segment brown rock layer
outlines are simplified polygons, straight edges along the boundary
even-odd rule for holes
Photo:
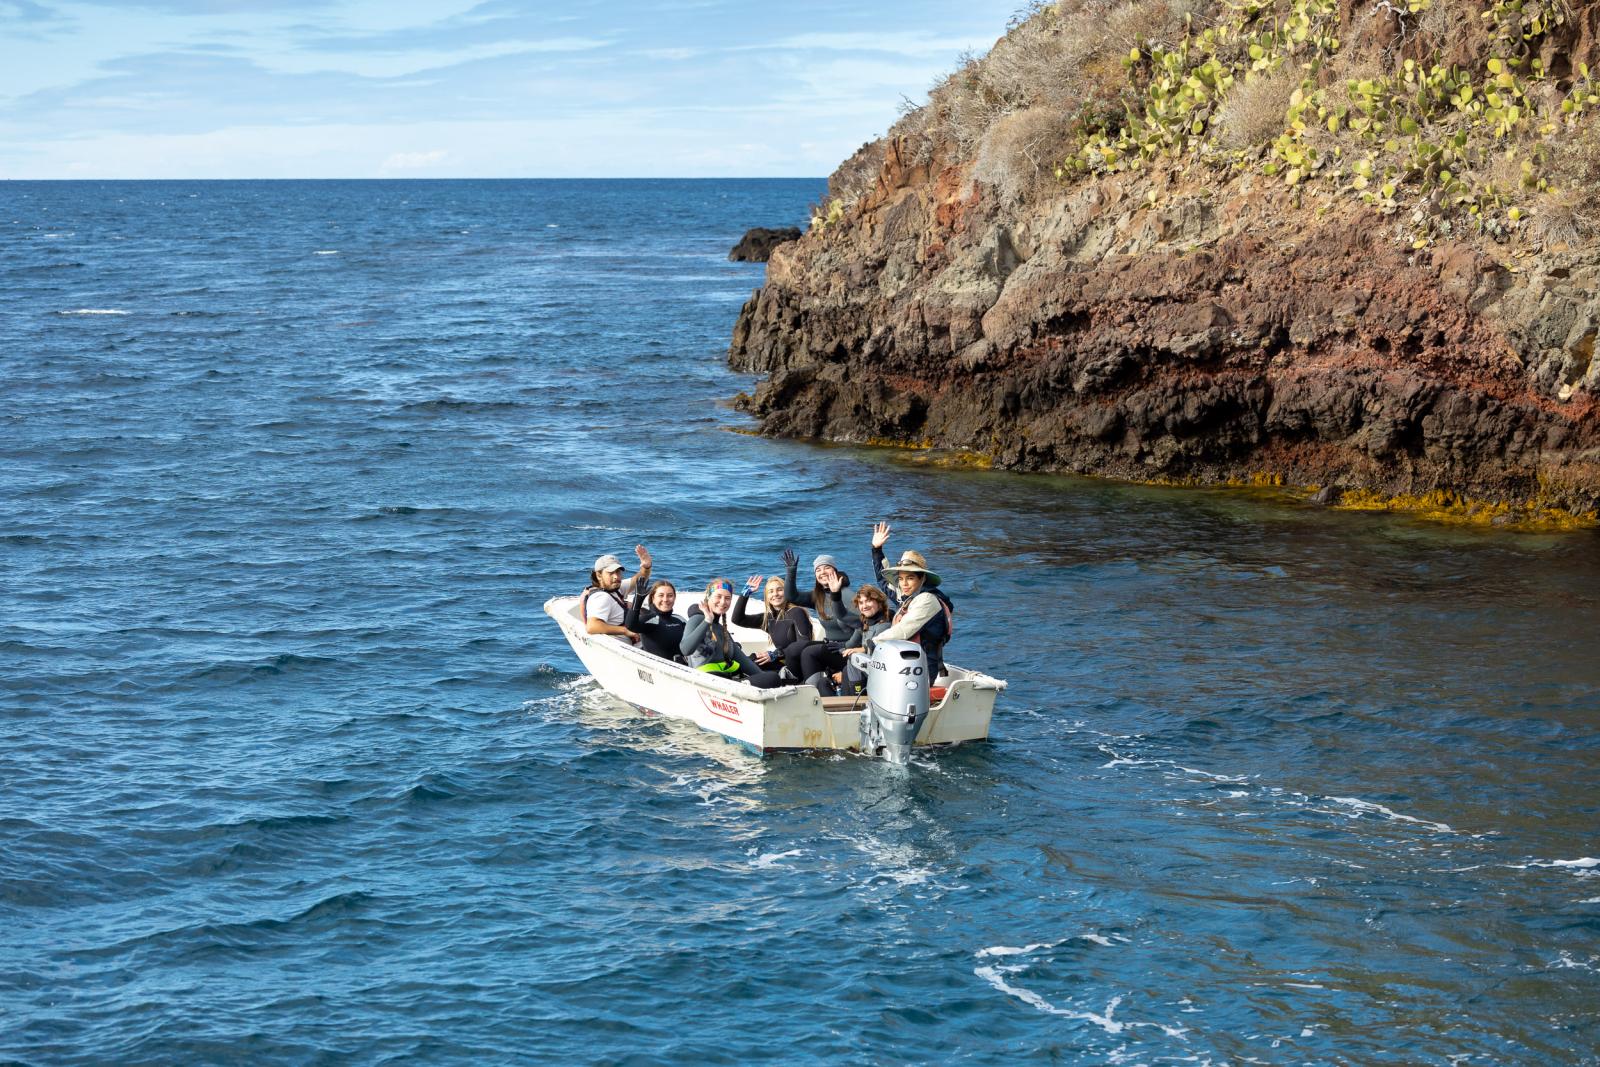
[[[1140,480],[1227,481],[1271,476],[1299,485],[1339,484],[1395,495],[1444,490],[1483,500],[1590,512],[1600,505],[1600,364],[1592,359],[1600,314],[1600,254],[1591,249],[1517,258],[1508,250],[1451,243],[1411,252],[1373,212],[1304,196],[1256,176],[1222,181],[1207,174],[1115,175],[1088,181],[1031,209],[1001,203],[960,163],[907,164],[892,141],[884,146],[877,184],[838,221],[778,248],[735,328],[730,358],[734,367],[767,376],[746,404],[768,434],[861,441],[885,440],[973,450],[1008,468],[1088,473]]]

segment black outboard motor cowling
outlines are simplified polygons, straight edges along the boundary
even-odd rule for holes
[[[931,684],[926,656],[921,646],[914,642],[898,640],[878,640],[870,655],[859,654],[852,659],[866,673],[868,705],[862,712],[862,746],[864,754],[881,754],[893,764],[909,763],[911,748],[929,713]]]

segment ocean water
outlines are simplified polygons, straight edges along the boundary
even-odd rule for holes
[[[4,183],[0,212],[0,1061],[32,1064],[278,1062],[1470,1064],[1600,1063],[1600,537],[1528,536],[1316,510],[1261,496],[935,469],[901,453],[757,439],[725,401],[749,385],[722,358],[737,310],[764,270],[724,259],[746,226],[799,223],[821,181],[532,182]],[[919,757],[909,769],[838,755],[760,757],[680,723],[644,717],[599,693],[540,606],[580,587],[592,558],[643,542],[681,585],[778,569],[781,549],[836,553],[861,582],[876,518],[940,569],[959,609],[952,659],[1009,679],[988,742]]]

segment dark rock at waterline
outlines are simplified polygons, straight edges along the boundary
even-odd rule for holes
[[[1592,514],[1600,507],[1600,367],[1592,340],[1600,328],[1600,245],[1509,259],[1456,239],[1418,250],[1398,242],[1354,207],[1319,218],[1278,182],[1212,188],[1193,176],[1162,185],[1142,174],[1108,174],[1037,203],[1020,206],[995,196],[946,145],[928,162],[891,138],[875,183],[832,223],[783,248],[735,324],[729,356],[734,368],[764,377],[743,406],[771,436],[916,444],[978,453],[996,468],[1093,474],[1142,481],[1247,483],[1266,475],[1286,485],[1338,485],[1394,497],[1446,492],[1477,499]]]
[[[1310,498],[1311,502],[1318,505],[1330,507],[1335,506],[1339,503],[1343,495],[1343,489],[1337,485],[1326,485],[1317,490]]]
[[[730,252],[729,257],[730,261],[749,262],[764,262],[768,261],[774,248],[781,244],[796,240],[801,237],[801,231],[798,227],[775,228],[756,227],[749,230]]]

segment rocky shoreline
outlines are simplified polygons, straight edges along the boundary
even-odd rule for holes
[[[1600,505],[1600,367],[1593,357],[1600,312],[1600,250],[1592,241],[1540,246],[1483,240],[1400,241],[1383,217],[1359,205],[1243,170],[1225,174],[1188,165],[1086,175],[1050,196],[1020,203],[974,177],[974,163],[949,142],[921,149],[894,135],[865,149],[846,168],[873,174],[869,186],[798,240],[774,248],[766,279],[738,316],[729,355],[733,367],[765,378],[742,403],[769,435],[930,446],[959,451],[976,463],[1023,471],[1056,471],[1147,481],[1337,487],[1353,502],[1388,500],[1513,522],[1593,522]]]

